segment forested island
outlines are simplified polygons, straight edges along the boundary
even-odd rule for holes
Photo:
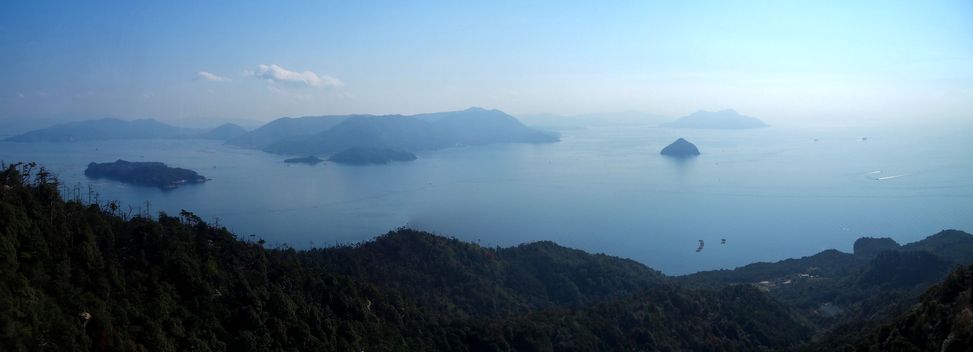
[[[283,246],[268,249],[261,240],[246,240],[185,210],[177,214],[120,211],[118,203],[88,204],[79,199],[63,200],[55,176],[33,164],[13,164],[0,171],[0,321],[4,322],[0,345],[11,351],[85,351],[132,350],[261,351],[438,350],[461,351],[557,350],[587,351],[628,350],[928,350],[961,351],[971,345],[970,306],[973,234],[948,229],[918,242],[902,245],[866,240],[851,254],[830,250],[808,257],[671,278],[634,261],[562,247],[552,242],[535,242],[512,247],[488,247],[403,228],[359,244],[301,250]]]
[[[324,161],[324,160],[319,158],[315,156],[308,156],[304,157],[289,158],[284,160],[285,163],[292,164],[300,164],[315,165]]]
[[[96,179],[103,178],[140,186],[157,187],[161,189],[173,189],[185,184],[203,183],[207,180],[204,176],[200,175],[194,171],[182,168],[170,167],[160,162],[131,162],[120,159],[114,162],[102,163],[90,162],[84,173],[87,177]]]
[[[418,159],[414,154],[407,152],[382,148],[350,148],[334,154],[327,160],[341,164],[356,165],[383,164],[399,161],[412,161]]]
[[[700,153],[696,145],[682,138],[680,138],[662,149],[659,154],[673,157],[684,158],[698,156]]]

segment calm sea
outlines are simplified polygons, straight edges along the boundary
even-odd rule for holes
[[[367,240],[397,227],[408,226],[492,246],[546,240],[589,251],[630,258],[673,275],[809,255],[828,248],[850,251],[853,241],[860,236],[889,236],[902,243],[918,240],[947,227],[973,231],[973,142],[969,130],[869,130],[865,129],[791,130],[781,128],[735,131],[678,130],[639,126],[605,126],[563,131],[563,142],[540,145],[515,144],[456,148],[418,154],[418,161],[378,166],[345,166],[329,163],[312,166],[283,164],[283,157],[207,141],[151,140],[48,144],[0,143],[0,160],[41,162],[68,184],[93,184],[102,200],[114,199],[128,205],[175,213],[185,208],[212,222],[217,220],[245,239],[264,238],[271,245],[287,244],[300,249]],[[194,170],[212,179],[208,183],[164,191],[101,180],[87,180],[82,174],[87,163],[118,160],[161,162]],[[684,162],[660,156],[657,151],[680,136],[698,145],[703,155]],[[696,253],[698,239],[706,242],[703,251]]]

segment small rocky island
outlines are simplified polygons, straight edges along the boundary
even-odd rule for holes
[[[661,150],[660,154],[673,157],[677,157],[681,158],[692,157],[699,155],[700,153],[697,147],[692,143],[682,138],[679,138],[674,142],[667,146]]]
[[[328,160],[336,163],[354,165],[385,164],[396,161],[410,161],[418,159],[413,153],[390,149],[378,148],[348,148],[331,156]]]
[[[300,164],[315,165],[324,161],[324,160],[319,158],[315,156],[307,156],[305,157],[301,157],[285,159],[284,162],[290,164]]]
[[[206,178],[192,170],[170,167],[160,162],[131,162],[120,159],[114,162],[104,163],[89,163],[84,173],[87,177],[95,179],[103,178],[140,186],[157,187],[161,189],[173,189],[185,184],[192,184],[206,182]]]

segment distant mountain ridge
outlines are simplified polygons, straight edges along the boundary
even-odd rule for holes
[[[471,108],[466,110],[412,115],[353,115],[310,117],[295,119],[279,119],[228,142],[238,145],[256,147],[271,153],[301,155],[325,155],[351,148],[378,148],[412,152],[439,149],[454,146],[491,144],[498,143],[546,143],[559,141],[558,135],[529,128],[512,116],[497,110],[487,110],[480,108]]]
[[[660,127],[679,128],[710,129],[744,129],[770,127],[766,123],[754,117],[742,115],[732,109],[720,110],[722,111],[713,112],[701,110],[672,122],[661,124]]]
[[[354,148],[384,149],[411,152],[451,147],[500,143],[546,143],[560,141],[557,134],[538,130],[528,127],[512,116],[497,110],[471,108],[466,110],[410,115],[349,115],[290,117],[279,118],[251,131],[234,124],[224,124],[212,129],[198,129],[177,127],[152,119],[126,120],[110,118],[65,123],[13,136],[5,140],[16,142],[68,142],[129,139],[181,139],[186,138],[224,140],[229,144],[278,154],[297,155],[328,155]]]
[[[189,138],[212,139],[224,139],[246,132],[243,128],[234,124],[225,124],[213,129],[201,129],[177,127],[152,119],[125,120],[113,118],[104,118],[102,119],[81,121],[58,124],[53,126],[20,134],[6,139],[7,141],[20,142],[72,142],[106,140],[141,139],[178,139]]]
[[[194,138],[220,140],[227,140],[248,133],[247,129],[235,124],[230,123],[226,123],[205,132],[193,136]]]
[[[366,116],[364,115],[334,115],[332,116],[307,116],[294,118],[288,117],[279,118],[272,121],[245,134],[229,139],[227,143],[233,145],[244,147],[260,149],[264,148],[271,144],[287,139],[305,137],[328,130],[348,118],[356,116]]]

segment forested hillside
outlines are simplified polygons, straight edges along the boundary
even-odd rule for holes
[[[973,287],[973,265],[955,271],[942,283],[935,286],[922,295],[919,305],[906,314],[899,317],[859,342],[859,349],[866,348],[883,350],[904,349],[951,351],[960,351],[967,350],[973,346]]]
[[[5,167],[0,175],[0,310],[0,346],[12,351],[252,351],[367,350],[390,351],[441,350],[474,351],[536,350],[606,351],[617,350],[820,350],[907,346],[923,349],[936,345],[958,346],[969,337],[961,332],[969,325],[969,268],[953,273],[949,280],[923,294],[920,308],[908,310],[923,291],[946,276],[968,252],[969,234],[950,230],[901,247],[880,241],[885,251],[851,254],[829,251],[799,259],[755,264],[730,271],[709,272],[673,279],[634,261],[561,247],[551,242],[536,242],[508,248],[492,248],[403,228],[359,244],[301,251],[285,247],[269,249],[262,242],[245,241],[187,211],[174,215],[130,214],[114,203],[90,204],[79,198],[63,201],[56,178],[37,166],[19,164]]]
[[[808,350],[829,350],[838,346],[854,345],[862,335],[872,333],[883,324],[909,310],[915,303],[918,297],[930,287],[946,278],[953,269],[973,263],[973,235],[958,230],[944,230],[922,240],[901,246],[889,239],[864,238],[857,241],[854,255],[829,249],[812,256],[771,263],[755,263],[735,269],[702,272],[678,278],[679,283],[690,286],[715,288],[745,284],[759,287],[784,304],[796,310],[819,331]]]
[[[489,248],[409,230],[396,231],[361,245],[304,251],[287,248],[266,249],[259,243],[244,241],[186,211],[176,216],[160,214],[156,217],[127,214],[114,203],[99,205],[61,198],[56,180],[42,169],[18,163],[0,172],[0,306],[0,346],[12,351],[312,351],[405,351],[428,350],[481,351],[522,350],[777,350],[805,341],[812,331],[797,315],[754,287],[738,286],[715,291],[680,288],[658,273],[632,261],[577,251],[544,242],[509,248]]]
[[[911,307],[907,312],[887,321],[883,322],[863,336],[856,331],[840,330],[823,340],[808,346],[804,350],[857,351],[969,351],[973,343],[973,272],[973,265],[954,270],[945,281],[930,288],[919,298],[919,303]]]

